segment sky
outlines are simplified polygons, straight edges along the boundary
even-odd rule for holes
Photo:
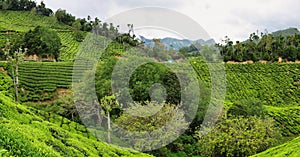
[[[257,32],[271,32],[292,27],[300,28],[300,1],[296,0],[45,0],[46,6],[55,11],[60,8],[65,9],[69,12],[77,17],[87,17],[89,14],[92,18],[97,17],[102,20],[104,20],[122,12],[137,8],[146,7],[157,7],[170,9],[185,15],[200,24],[205,31],[210,35],[208,36],[219,42],[226,36],[233,40],[244,40],[248,38],[250,33]],[[161,38],[169,36],[172,37],[176,37],[172,33],[161,30],[157,31],[153,30],[137,32],[141,35],[151,38]]]

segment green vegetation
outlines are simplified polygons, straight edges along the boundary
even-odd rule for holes
[[[31,29],[33,29],[38,26],[46,27],[51,29],[60,30],[70,30],[71,28],[72,27],[62,24],[60,24],[55,18],[51,17],[44,16],[36,14],[26,11],[5,11],[1,10],[0,13],[0,25],[1,31],[5,31],[5,32],[10,30],[13,32],[21,32],[23,33],[28,31]]]
[[[60,31],[62,32],[58,32],[58,36],[59,36],[61,40],[62,46],[60,50],[61,54],[59,58],[59,61],[73,61],[76,56],[81,44],[80,39],[79,42],[76,36],[77,33],[76,32],[68,31]],[[78,32],[82,34],[83,39],[85,37],[87,33],[83,32]]]
[[[300,149],[299,151],[300,143],[300,137],[297,138],[291,141],[276,147],[269,149],[266,151],[256,155],[253,156],[255,157],[298,157],[300,154]]]
[[[226,36],[224,42],[225,44],[221,43],[217,44],[225,62],[230,61],[241,62],[251,60],[255,62],[260,60],[273,61],[279,61],[279,56],[285,61],[293,61],[300,60],[300,44],[299,46],[300,36],[298,29],[292,29],[290,30],[276,32],[273,34],[263,33],[259,34],[253,33],[250,35],[249,39],[243,42],[237,41],[235,43]]]
[[[73,62],[61,62],[57,63],[45,62],[26,62],[20,66],[19,70],[20,76],[20,89],[21,101],[42,101],[51,100],[56,97],[58,93],[56,91],[60,88],[66,89],[71,87],[72,82]]]
[[[87,132],[84,126],[66,119],[62,121],[62,117],[52,113],[43,112],[43,111],[25,107],[24,106],[13,103],[11,99],[0,93],[0,117],[1,121],[0,128],[0,151],[5,153],[6,156],[148,156],[132,150],[119,148],[114,146],[110,146],[101,142],[98,142],[94,136]]]
[[[202,156],[247,156],[252,155],[268,148],[276,143],[278,132],[274,126],[271,119],[261,119],[257,117],[250,117],[246,118],[240,117],[235,118],[229,118],[223,120],[215,126],[213,128],[207,135],[203,135],[199,131],[199,141],[200,145],[199,151]]]
[[[291,107],[277,107],[267,106],[268,114],[268,115],[274,119],[278,128],[280,128],[280,130],[284,136],[292,136],[296,135],[296,136],[300,134],[300,128],[299,123],[300,125],[300,119],[299,115],[300,111],[300,107],[299,106]]]
[[[12,98],[13,96],[12,92],[13,93],[14,93],[13,90],[13,82],[11,78],[7,75],[3,74],[5,67],[7,67],[7,64],[3,62],[0,62],[0,93],[1,93],[6,96]]]
[[[241,65],[231,64],[227,64],[226,69],[228,82],[227,83],[227,100],[233,102],[237,100],[246,99],[252,97],[260,100],[263,105],[276,106],[298,106],[300,102],[299,93],[300,95],[300,86],[299,82],[300,78],[299,70],[300,68],[300,64],[269,63],[267,64],[254,63],[256,64]]]
[[[289,29],[281,30],[271,33],[275,36],[286,36],[284,37],[288,36],[291,36],[296,34],[300,34],[299,30],[296,28],[287,28]]]
[[[216,64],[218,53],[217,49],[213,46],[192,45],[177,51],[172,48],[168,49],[156,38],[153,47],[147,47],[135,37],[132,23],[128,25],[128,33],[119,34],[119,26],[103,22],[96,18],[77,18],[63,9],[59,9],[54,13],[42,3],[38,5],[30,0],[0,0],[0,51],[0,58],[5,61],[0,63],[0,156],[149,156],[138,152],[106,144],[97,140],[99,136],[111,143],[118,140],[122,140],[132,136],[111,124],[111,121],[129,131],[134,131],[141,136],[146,136],[148,131],[153,131],[162,127],[174,117],[180,122],[171,124],[174,128],[166,128],[164,135],[153,133],[156,138],[146,141],[152,144],[144,145],[145,139],[131,140],[129,144],[139,149],[147,150],[162,144],[158,139],[167,139],[177,134],[182,128],[187,127],[187,121],[191,120],[191,115],[183,113],[178,109],[188,107],[181,103],[182,98],[189,99],[189,104],[198,104],[198,110],[194,119],[186,132],[175,141],[162,148],[147,153],[159,156],[248,156],[263,152],[257,156],[299,156],[299,138],[276,147],[270,148],[300,135],[300,121],[299,117],[300,109],[300,64],[294,63],[289,64],[285,63],[221,64]],[[287,30],[271,33],[251,34],[247,41],[234,43],[228,37],[224,40],[225,45],[217,44],[224,61],[232,61],[239,62],[251,60],[255,62],[261,60],[276,61],[281,57],[284,61],[294,61],[299,60],[300,40],[299,30],[291,28]],[[81,90],[86,91],[95,87],[100,106],[95,108],[97,112],[89,116],[96,117],[89,124],[95,123],[105,127],[98,129],[92,127],[88,129],[81,124],[86,117],[80,120],[79,114],[74,105],[72,86],[73,74],[79,71],[88,74],[84,77],[92,78],[93,73],[89,71],[93,63],[83,58],[97,56],[102,54],[95,73],[95,86],[87,80],[80,83]],[[209,103],[219,100],[211,100],[212,89],[217,88],[212,86],[211,74],[218,73],[217,68],[211,65],[225,66],[226,80],[227,86],[225,105],[211,131],[205,134],[210,127],[202,124]],[[178,65],[187,71],[188,64],[183,63],[182,55],[186,57],[196,72],[199,81],[200,91],[195,91],[190,88],[196,84],[189,84],[192,77],[177,69]],[[19,47],[28,48],[27,61],[21,63],[7,62],[6,57],[3,52],[10,50],[19,54]],[[36,55],[44,59],[54,57],[58,62],[28,62],[28,55]],[[135,64],[159,61],[162,63],[150,63],[144,64],[130,71]],[[118,139],[111,131],[117,132],[124,139]],[[194,102],[193,97],[199,92],[201,97]],[[127,89],[126,82],[129,88],[128,92],[123,96],[121,91]],[[74,67],[74,59],[82,61]],[[131,73],[130,78],[124,80],[124,75]],[[135,103],[128,101],[128,96],[132,97]],[[181,95],[183,91],[190,91],[190,94]],[[116,93],[112,93],[112,88],[117,88]],[[136,115],[151,115],[142,118]],[[169,63],[168,59],[179,63]],[[114,68],[117,64],[123,68]],[[111,79],[118,78],[120,82]],[[179,76],[183,81],[179,83]],[[204,58],[211,63],[206,63]],[[80,99],[75,101],[80,104]],[[88,32],[95,28],[92,33]],[[107,45],[107,41],[112,41]],[[20,100],[18,105],[18,96]]]
[[[28,51],[26,55],[36,55],[42,58],[49,58],[49,57],[57,59],[59,55],[59,50],[61,46],[61,42],[56,32],[46,29],[48,28],[38,26],[33,30],[28,31],[25,35],[24,37],[24,41],[23,42],[21,42],[25,44],[18,47],[26,48],[29,50]]]
[[[299,103],[299,80],[299,64],[270,63],[266,64],[261,64],[257,63],[248,65],[238,65],[226,64],[227,76],[227,95],[226,102],[233,102],[229,105],[228,113],[241,116],[255,116],[259,111],[266,110],[267,115],[274,119],[274,124],[284,137],[295,136],[299,134],[299,128],[297,116],[299,112],[297,107]],[[58,96],[56,90],[60,88],[69,88],[72,80],[72,75],[73,63],[46,63],[33,62],[29,63],[24,63],[20,68],[20,87],[24,88],[27,94],[22,96],[22,101],[41,101],[50,100]],[[191,58],[190,61],[194,67],[199,73],[199,79],[209,87],[210,82],[207,64],[199,58]],[[130,78],[133,80],[140,78],[142,69],[147,67],[148,72],[143,74],[143,78],[150,79],[142,84],[146,83],[152,80],[155,82],[155,74],[148,75],[154,65],[149,64],[136,70],[135,77]],[[105,62],[99,64],[102,70],[97,69],[104,74],[107,78],[99,79],[105,82],[110,79],[109,73],[111,73],[109,66],[102,66]],[[138,91],[147,93],[149,89],[148,85],[140,86],[137,84],[132,84],[131,88],[133,93]],[[167,148],[172,150],[180,144],[187,144],[186,137],[192,135],[190,133],[182,137]],[[190,148],[185,147],[173,151],[183,154],[185,150],[191,152]],[[201,110],[198,121],[192,125],[195,129],[201,122]],[[199,147],[194,147],[192,153],[199,152]],[[105,87],[111,83],[106,84],[98,83]],[[153,152],[154,155],[162,155],[162,153],[158,153]],[[107,89],[107,95],[110,95],[110,89]],[[264,110],[260,105],[267,105]],[[189,144],[197,145],[196,141]],[[269,147],[264,147],[264,149],[259,149],[259,152]],[[107,60],[106,65],[112,61]],[[156,81],[163,79],[158,77]],[[146,97],[139,100],[147,100]],[[163,72],[164,67],[159,71]],[[157,71],[157,67],[152,69]],[[246,108],[249,106],[254,106],[251,108]],[[112,59],[117,60],[114,56]],[[136,127],[133,124],[132,128]],[[266,113],[260,113],[265,115]],[[103,91],[104,96],[105,91]]]

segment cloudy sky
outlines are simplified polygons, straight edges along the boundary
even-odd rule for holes
[[[171,9],[186,15],[201,25],[208,33],[208,34],[218,42],[227,35],[234,40],[243,40],[247,38],[249,34],[258,30],[264,32],[267,30],[270,32],[291,27],[295,27],[299,28],[300,22],[300,1],[296,0],[218,0],[45,0],[46,5],[55,11],[59,8],[65,9],[77,17],[87,17],[87,15],[91,15],[93,17],[98,17],[101,19],[106,19],[117,14],[136,8],[145,7],[158,7]],[[148,35],[154,37],[172,36],[162,32],[149,34],[145,33],[141,35]]]

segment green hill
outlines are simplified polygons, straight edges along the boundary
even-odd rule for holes
[[[7,74],[11,74],[9,65],[0,61],[0,155],[9,156],[9,155],[16,156],[147,156],[129,149],[124,149],[98,142],[92,134],[88,133],[85,127],[79,124],[63,118],[57,114],[43,111],[13,103],[13,83]],[[272,63],[263,64],[257,63],[244,65],[240,64],[225,64],[225,68],[227,77],[227,85],[226,102],[230,104],[237,101],[248,100],[259,100],[261,104],[266,107],[268,115],[275,120],[276,126],[283,136],[289,138],[300,135],[300,121],[299,117],[300,111],[300,64]],[[58,97],[60,89],[68,89],[72,86],[72,81],[74,65],[73,61],[79,49],[81,42],[76,41],[76,32],[72,27],[59,23],[53,16],[49,17],[38,15],[34,13],[22,11],[0,11],[0,48],[4,46],[8,39],[12,39],[17,38],[25,33],[25,32],[38,26],[43,26],[51,29],[57,32],[62,42],[61,54],[58,60],[66,62],[27,62],[20,64],[19,73],[20,86],[19,90],[21,102],[46,102],[54,100]],[[296,151],[299,146],[299,138],[282,145],[268,150],[257,156],[273,156],[278,154],[278,156],[299,156],[299,151]],[[203,81],[209,87],[211,82],[210,75],[207,64],[202,61],[198,58],[190,58],[192,65],[198,74],[199,79]],[[277,32],[277,34],[294,34],[300,31],[294,29],[290,29],[282,32]],[[81,54],[82,56],[91,54]],[[86,35],[86,32],[80,32]],[[87,63],[81,62],[86,65]]]
[[[234,101],[251,97],[261,100],[263,105],[276,106],[299,106],[300,102],[300,64],[271,63],[264,64],[256,63],[254,64],[240,65],[226,64],[227,80],[228,78],[227,87],[227,100]]]
[[[63,24],[59,23],[54,16],[49,17],[36,14],[29,11],[6,11],[0,10],[0,48],[4,47],[8,39],[12,40],[22,35],[26,32],[38,26],[43,26],[51,29],[57,32],[60,38],[62,43],[62,47],[60,50],[61,54],[58,60],[65,61],[69,61],[73,60],[79,48],[80,42],[76,41],[75,36],[74,28],[70,26]],[[83,33],[84,35],[87,33]]]
[[[288,36],[298,34],[300,33],[298,29],[296,28],[287,28],[289,29],[281,30],[271,33],[275,36]]]
[[[36,14],[29,11],[5,11],[1,10],[0,13],[0,27],[1,31],[13,30],[14,31],[21,32],[25,32],[36,27],[37,26],[42,26],[57,30],[68,30],[72,29],[71,27],[63,24],[61,24],[57,21],[55,17],[49,17]]]
[[[269,149],[268,150],[261,153],[253,156],[254,157],[299,157],[300,155],[300,137],[297,138],[291,141],[276,147]]]
[[[97,141],[95,137],[88,132],[85,127],[77,123],[65,119],[55,114],[38,110],[13,103],[13,100],[5,95],[7,88],[7,84],[2,82],[3,79],[1,79],[0,86],[0,156],[78,156],[104,156],[108,157],[115,156],[150,156],[128,149],[120,148],[115,146],[111,146],[102,142]],[[4,80],[9,80],[9,78],[0,71],[0,78],[5,78]]]
[[[227,81],[227,87],[226,100],[230,102],[251,98],[259,99],[263,105],[274,106],[299,106],[300,102],[300,64],[271,63],[264,64],[258,63],[252,64],[225,64],[226,75]],[[197,72],[201,80],[207,82],[211,82],[210,77],[207,66],[204,62],[197,58],[192,58],[190,60],[194,68]]]
[[[266,107],[269,116],[271,116],[275,121],[278,128],[285,137],[300,135],[300,120],[299,118],[300,110],[299,106],[300,102],[300,64],[272,63],[263,64],[259,63],[255,63],[253,64],[248,64],[244,65],[240,64],[225,64],[227,89],[226,94],[226,102],[233,103],[245,100],[257,100]],[[207,66],[196,58],[194,58],[190,61],[198,73],[200,80],[210,83],[210,79]]]
[[[20,85],[21,101],[43,101],[50,100],[54,98],[57,90],[60,88],[66,89],[71,87],[72,82],[73,62],[60,62],[56,63],[46,62],[26,62],[21,65],[19,70],[20,74]]]

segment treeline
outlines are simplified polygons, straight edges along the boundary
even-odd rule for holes
[[[27,0],[0,0],[0,7],[2,10],[6,10],[23,11],[29,11],[34,8],[38,6],[37,5],[35,1]]]
[[[23,11],[32,11],[37,13],[41,15],[48,16],[49,16],[53,15],[53,11],[51,9],[47,8],[46,7],[45,3],[43,1],[38,5],[35,1],[27,0],[0,0],[0,9],[3,10]]]
[[[296,33],[292,35],[285,35],[281,34],[275,35],[274,34],[262,33],[259,36],[258,33],[251,33],[249,39],[243,42],[237,41],[234,43],[230,38],[226,36],[224,41],[225,45],[220,43],[216,45],[219,49],[222,56],[225,62],[231,61],[240,62],[251,60],[255,62],[260,60],[273,61],[278,61],[280,57],[285,61],[293,61],[300,60],[300,34]]]
[[[77,30],[86,31],[90,31],[97,27],[98,29],[98,34],[108,37],[111,37],[113,33],[114,34],[118,34],[118,26],[116,27],[111,23],[109,24],[104,22],[104,23],[96,17],[94,20],[89,16],[86,17],[88,18],[77,18],[63,9],[59,9],[55,12],[49,8],[48,9],[43,1],[39,4],[38,5],[35,1],[29,0],[0,0],[0,9],[2,10],[23,11],[31,11],[40,15],[49,16],[55,16],[58,22],[71,26],[72,26]]]

